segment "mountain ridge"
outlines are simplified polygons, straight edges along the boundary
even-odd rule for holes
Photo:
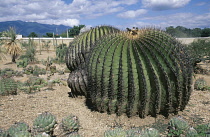
[[[16,33],[24,36],[28,36],[31,32],[35,32],[37,35],[42,36],[47,34],[45,33],[51,33],[60,34],[64,32],[68,29],[72,28],[72,27],[61,25],[55,25],[45,24],[34,22],[27,22],[18,20],[16,21],[10,21],[0,22],[0,32],[4,31],[9,29],[9,27],[14,27],[16,29]]]

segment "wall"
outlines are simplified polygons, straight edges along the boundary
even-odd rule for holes
[[[74,38],[30,38],[33,39],[36,44],[38,49],[40,49],[40,47],[43,49],[42,47],[46,44],[45,43],[49,42],[50,48],[49,50],[55,50],[56,45],[65,44],[68,46],[70,45],[68,44],[72,41],[73,41]],[[29,38],[21,38],[18,40],[22,43],[23,42],[28,42],[29,40]]]

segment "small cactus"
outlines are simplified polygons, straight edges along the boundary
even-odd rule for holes
[[[127,135],[126,131],[125,131],[121,128],[116,128],[114,129],[105,131],[104,136],[105,137],[127,137]]]
[[[38,134],[33,137],[50,137],[50,135],[49,135],[44,132],[39,134]]]
[[[0,137],[8,137],[8,133],[2,129],[0,129]]]
[[[17,122],[19,123],[16,123],[10,127],[7,131],[9,136],[14,137],[16,134],[16,137],[30,137],[30,134],[28,131],[30,130],[28,125],[26,123],[22,122]],[[28,134],[29,136],[27,136]]]
[[[198,137],[198,134],[196,130],[192,127],[190,128],[189,128],[186,132],[185,136],[188,137]]]
[[[50,135],[53,135],[53,131],[55,127],[56,123],[57,124],[55,116],[48,112],[45,112],[41,114],[34,120],[33,127],[34,132],[39,132],[37,133],[44,132]]]
[[[175,118],[177,117],[173,118],[169,121],[168,126],[169,124],[169,135],[178,135],[178,136],[184,133],[189,127],[188,123],[184,120],[181,118],[179,117]]]
[[[205,80],[203,79],[205,78],[198,78],[195,82],[194,87],[195,89],[200,90],[206,90],[207,86],[207,84]]]
[[[18,131],[20,132],[16,132],[12,137],[32,137],[31,133],[27,131]]]
[[[16,95],[17,93],[17,82],[12,78],[0,78],[0,95],[11,95],[9,94],[13,95]]]
[[[70,132],[74,132],[79,130],[80,125],[79,122],[78,117],[71,114],[71,115],[68,116],[62,119],[62,124],[61,125],[63,130],[68,133]]]
[[[69,134],[65,137],[82,137],[78,132],[74,132]]]
[[[160,134],[158,130],[153,128],[149,128],[145,130],[142,132],[142,133],[141,137],[160,137]]]

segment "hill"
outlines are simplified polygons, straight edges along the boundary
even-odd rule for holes
[[[35,32],[37,34],[41,36],[46,35],[47,32],[50,33],[60,34],[66,31],[66,30],[71,28],[72,27],[61,25],[55,25],[43,24],[35,22],[26,22],[18,20],[19,21],[10,21],[0,22],[0,32],[7,30],[10,27],[15,27],[17,35],[18,34],[20,34],[24,36],[28,36],[31,32]]]

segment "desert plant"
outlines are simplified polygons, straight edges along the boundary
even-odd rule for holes
[[[16,38],[16,32],[15,28],[11,27],[9,27],[9,29],[3,32],[3,36],[6,37],[7,37],[7,38],[3,40],[3,47],[6,49],[7,53],[11,55],[12,57],[12,62],[16,63],[14,62],[16,62],[16,58],[22,53],[22,50],[18,41]]]
[[[0,95],[11,95],[9,94],[13,95],[16,95],[17,93],[17,83],[13,78],[9,78],[5,77],[4,78],[0,78]]]
[[[86,60],[86,57],[90,50],[94,45],[93,44],[95,41],[108,34],[116,32],[119,32],[119,30],[113,27],[109,26],[98,26],[94,28],[93,28],[88,31],[83,33],[75,38],[74,39],[69,45],[69,47],[67,51],[66,60],[66,64],[69,69],[70,70],[72,71],[82,66],[83,63],[83,66]]]
[[[80,127],[80,123],[79,122],[78,117],[71,114],[71,115],[68,116],[62,119],[62,123],[61,124],[63,130],[68,133],[75,132],[76,131],[77,132],[78,131]]]
[[[28,131],[30,130],[29,126],[25,123],[23,122],[19,122],[17,123],[16,123],[10,127],[7,131],[9,136],[14,137],[31,137],[31,135]]]
[[[142,132],[140,136],[143,137],[160,137],[160,134],[158,130],[153,128],[148,128],[146,129]]]
[[[17,67],[22,68],[26,68],[28,64],[29,63],[28,58],[24,58],[22,59],[20,61],[20,59],[16,62],[17,66]]]
[[[0,72],[0,76],[2,76],[5,77],[3,76],[9,77],[13,77],[11,76],[15,75],[15,71],[13,69],[9,68],[4,68],[6,69],[2,69]]]
[[[183,119],[180,117],[175,117],[171,119],[168,124],[169,125],[168,130],[169,128],[168,135],[169,136],[180,136],[181,134],[185,134],[185,132],[189,127],[188,123]]]
[[[7,132],[5,130],[1,129],[0,130],[0,137],[8,137],[9,136]]]
[[[21,87],[20,85],[19,88],[20,90],[25,92],[28,93],[32,93],[32,91],[38,91],[36,90],[40,91],[40,87],[41,88],[47,85],[47,82],[42,78],[41,78],[34,76],[35,77],[31,77],[23,83],[20,83]]]
[[[60,44],[60,45],[56,47],[56,57],[59,63],[61,63],[65,62],[65,57],[67,49],[67,45],[65,44]]]
[[[195,81],[194,88],[194,89],[201,90],[206,90],[207,88],[207,84],[205,80],[203,79],[205,78],[199,78]]]
[[[82,137],[78,132],[74,132],[72,133],[71,133],[65,136],[68,137]]]
[[[50,46],[51,41],[47,41],[43,40],[42,42],[43,44],[42,48],[43,48],[47,50],[47,52],[49,52]]]
[[[202,137],[202,136],[209,137],[210,135],[210,123],[206,124],[197,125],[195,128],[195,129],[197,132],[199,137],[201,136]]]
[[[12,137],[32,137],[31,133],[27,131],[18,131],[20,132],[16,132]]]
[[[192,127],[190,127],[186,132],[185,136],[188,137],[198,137],[198,134],[196,130]]]
[[[200,62],[205,60],[209,60],[209,58],[205,58],[210,56],[210,42],[209,40],[199,39],[197,40],[192,42],[191,44],[187,45],[187,49],[191,55],[192,57],[193,63],[194,61],[194,66],[196,66],[196,64]]]
[[[29,39],[27,43],[26,42],[22,43],[22,47],[26,49],[25,53],[24,54],[20,56],[20,60],[21,59],[27,58],[28,62],[34,62],[35,61],[36,49],[36,44],[35,44],[33,39]]]
[[[75,70],[70,73],[67,81],[68,85],[68,86],[71,90],[72,97],[73,96],[84,95],[86,96],[87,79],[86,75],[85,70],[81,69],[77,69],[79,70]]]
[[[121,128],[114,128],[116,129],[111,129],[104,132],[104,137],[126,137],[127,135],[126,131]]]
[[[179,111],[184,109],[188,102],[191,94],[192,88],[191,86],[193,69],[190,59],[182,44],[161,30],[145,28],[147,29],[136,30],[135,32],[124,32],[107,35],[96,42],[95,45],[89,56],[87,63],[87,79],[88,83],[87,92],[89,102],[96,108],[94,109],[101,112],[116,113],[120,115],[125,112],[129,116],[138,115],[142,118],[148,115],[155,116],[161,114],[166,116],[170,113],[176,113]]]
[[[53,131],[55,127],[56,123],[57,124],[55,116],[48,112],[43,112],[42,114],[38,115],[38,117],[34,120],[33,125],[33,132],[37,133],[41,133],[44,132],[50,135],[53,135]]]

